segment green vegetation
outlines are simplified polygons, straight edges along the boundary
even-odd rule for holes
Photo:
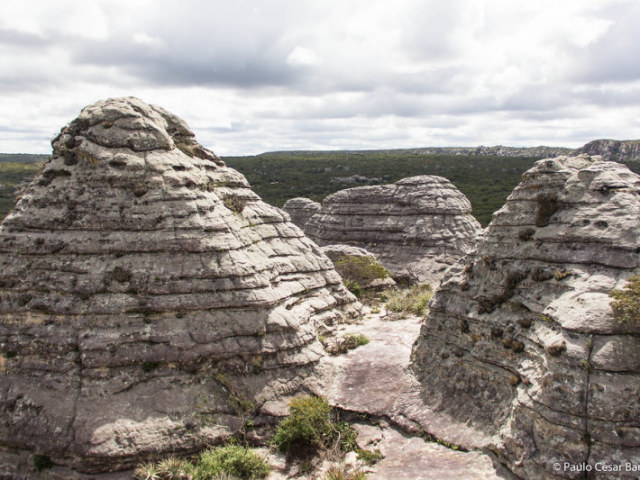
[[[488,224],[494,211],[500,208],[515,186],[520,182],[522,173],[531,167],[539,157],[516,157],[443,154],[426,154],[413,151],[372,151],[358,152],[336,151],[332,152],[277,152],[245,157],[224,157],[225,162],[245,175],[255,191],[268,203],[281,207],[288,198],[303,196],[319,202],[329,194],[348,187],[392,183],[403,178],[418,175],[438,175],[448,179],[469,198],[473,206],[473,214],[484,225]],[[340,180],[355,175],[366,177],[363,182],[349,183]]]
[[[264,479],[269,474],[270,468],[269,464],[252,450],[238,445],[229,445],[207,449],[193,463],[186,460],[174,457],[170,457],[157,463],[146,463],[139,466],[134,473],[134,478],[138,480],[211,480],[222,479],[245,480]]]
[[[346,467],[338,467],[334,466],[328,470],[322,480],[365,480],[366,476],[364,472],[357,471],[353,472],[348,472]]]
[[[362,334],[355,334],[347,333],[342,336],[342,338],[337,340],[332,344],[326,347],[327,352],[333,355],[340,355],[348,352],[348,351],[367,344],[370,342],[369,338]],[[328,343],[324,338],[321,343],[325,344]]]
[[[428,308],[428,304],[433,294],[432,285],[426,284],[421,285],[417,285],[407,289],[395,289],[388,291],[385,295],[387,300],[385,305],[388,310],[396,313],[400,313],[401,317],[408,314],[419,315],[426,315]]]
[[[3,161],[0,154],[0,218],[4,218],[8,212],[12,209],[17,199],[18,191],[24,185],[31,181],[42,167],[42,163],[30,163],[19,161]]]
[[[322,398],[313,396],[306,396],[293,399],[290,404],[290,416],[283,420],[277,429],[273,441],[274,446],[280,451],[295,455],[315,454],[323,450],[336,449],[343,451],[354,451],[358,448],[356,442],[357,434],[349,423],[340,421],[328,402]]]
[[[614,315],[620,322],[627,322],[634,325],[640,325],[640,276],[634,275],[629,278],[625,287],[623,290],[612,290],[609,295],[615,299],[611,304]]]
[[[365,287],[372,281],[379,278],[381,279],[389,276],[389,272],[378,262],[374,258],[367,256],[357,256],[347,255],[334,262],[334,266],[343,279],[345,285],[357,298],[361,297],[364,292]]]

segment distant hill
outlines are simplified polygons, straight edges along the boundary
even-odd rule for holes
[[[588,143],[582,147],[576,150],[576,153],[586,153],[592,155],[602,155],[605,160],[623,163],[633,162],[634,163],[640,163],[640,140],[635,140],[621,141],[606,139],[599,139]]]
[[[255,191],[267,202],[280,207],[290,198],[301,196],[320,201],[330,193],[349,187],[390,183],[405,177],[428,174],[442,176],[452,181],[471,201],[474,215],[482,225],[487,225],[494,211],[501,207],[512,190],[521,181],[521,175],[538,159],[583,152],[627,164],[635,173],[640,173],[640,141],[595,140],[576,150],[559,147],[508,147],[502,146],[484,147],[429,147],[402,149],[323,151],[275,151],[253,156],[236,156],[222,157],[225,162],[245,175]],[[14,154],[0,154],[0,218],[4,217],[12,207],[19,189],[32,179],[48,155]]]

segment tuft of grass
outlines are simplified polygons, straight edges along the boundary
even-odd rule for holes
[[[326,474],[323,476],[323,480],[365,480],[366,476],[364,472],[359,471],[349,472],[345,466],[340,467],[334,466],[327,470]]]
[[[640,276],[634,275],[629,278],[623,290],[611,290],[609,296],[615,299],[611,304],[614,316],[619,322],[626,322],[635,325],[640,325]]]
[[[161,474],[158,466],[152,462],[148,462],[140,465],[135,469],[134,474],[134,478],[137,480],[162,480]]]
[[[193,480],[207,480],[222,475],[226,474],[241,480],[265,479],[271,470],[269,464],[252,450],[239,445],[226,445],[228,446],[214,448],[207,450],[201,454],[199,459],[194,468]]]
[[[428,284],[414,286],[408,289],[400,290],[393,290],[387,294],[387,300],[385,305],[388,310],[400,314],[404,316],[408,314],[421,315],[425,315],[428,310],[428,304],[433,295],[432,287]]]

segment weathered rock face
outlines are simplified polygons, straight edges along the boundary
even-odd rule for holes
[[[85,473],[129,468],[140,460],[165,453],[194,451],[227,435],[241,427],[241,414],[259,413],[261,404],[284,394],[295,393],[299,383],[324,353],[317,339],[317,329],[333,324],[357,305],[327,258],[281,211],[262,202],[250,189],[244,177],[197,143],[185,122],[164,110],[132,98],[105,100],[87,108],[53,141],[53,156],[0,227],[0,386],[0,465],[0,473],[18,479],[22,473],[12,470],[16,457],[40,454]],[[258,416],[256,426],[270,420]]]
[[[480,225],[471,215],[471,205],[467,198],[446,179],[438,176],[417,176],[403,179],[391,185],[355,187],[337,192],[324,199],[321,213],[315,215],[306,223],[305,233],[320,245],[339,243],[361,246],[376,254],[383,265],[394,274],[408,277],[421,282],[439,283],[445,270],[472,247],[480,230]]]
[[[640,141],[636,140],[626,141],[622,141],[601,139],[589,142],[582,147],[576,150],[574,154],[581,154],[585,153],[591,155],[598,155],[602,156],[604,160],[619,162],[625,162],[629,161],[636,162],[640,161]]]
[[[371,257],[375,260],[377,260],[375,255],[363,248],[352,246],[354,245],[338,244],[333,244],[329,245],[321,246],[321,251],[330,258],[334,262],[346,256],[363,257]]]
[[[450,271],[432,300],[431,308],[413,352],[415,374],[420,378],[427,403],[457,420],[496,436],[495,449],[510,469],[523,478],[584,478],[565,468],[565,462],[575,466],[604,462],[611,465],[640,464],[640,360],[640,325],[621,324],[612,316],[609,291],[622,288],[627,278],[640,270],[640,177],[621,165],[586,156],[539,160],[495,215],[476,251]],[[624,478],[625,473],[615,472],[611,477],[599,472],[597,478]]]
[[[292,222],[304,231],[308,220],[315,214],[321,212],[321,207],[320,203],[314,201],[303,197],[297,197],[287,200],[283,206],[283,210],[289,213]]]

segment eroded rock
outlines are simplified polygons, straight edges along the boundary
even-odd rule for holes
[[[103,101],[84,109],[53,141],[53,155],[0,228],[0,305],[1,391],[0,460],[45,455],[58,464],[89,473],[131,468],[139,461],[172,453],[189,453],[227,437],[241,427],[244,416],[258,414],[263,403],[297,391],[298,385],[324,353],[317,339],[318,329],[329,328],[357,307],[354,297],[344,288],[329,259],[278,209],[265,204],[251,190],[245,178],[197,143],[185,122],[168,112],[131,97]],[[256,426],[273,421],[264,416],[256,418]]]
[[[446,179],[435,176],[418,176],[404,179],[389,185],[355,187],[337,192],[324,199],[321,212],[315,215],[306,223],[305,231],[310,238],[321,245],[340,243],[363,247],[377,255],[381,263],[398,277],[404,277],[420,282],[438,284],[446,269],[471,249],[480,231],[480,224],[471,216],[471,205],[467,198]]]
[[[422,383],[424,400],[437,411],[448,414],[456,421],[496,436],[493,448],[509,468],[522,478],[578,478],[578,473],[554,468],[554,464],[592,465],[602,461],[610,465],[640,464],[640,410],[636,404],[640,389],[640,370],[637,356],[639,325],[621,324],[612,316],[610,290],[623,287],[627,278],[640,270],[640,177],[622,165],[585,155],[537,161],[493,218],[478,249],[450,271],[431,302],[429,313],[413,351],[415,373]],[[597,478],[627,478],[625,473],[599,473]]]
[[[306,225],[309,219],[315,214],[321,212],[321,204],[307,198],[301,197],[296,197],[286,201],[282,209],[288,213],[289,213],[292,222],[306,232]]]

